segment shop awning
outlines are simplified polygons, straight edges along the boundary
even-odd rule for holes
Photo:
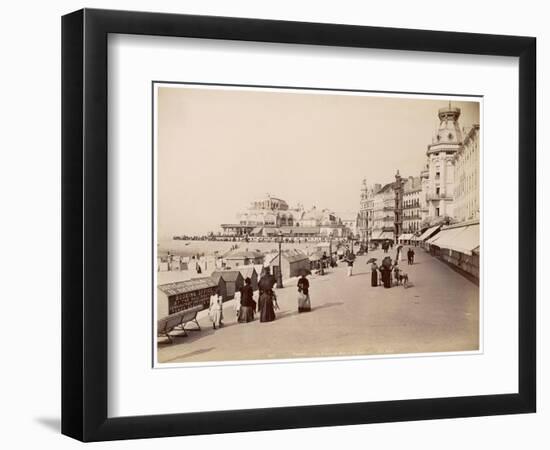
[[[405,233],[401,235],[400,236],[398,240],[400,241],[409,240],[413,237],[413,235],[409,233]]]
[[[470,255],[475,251],[479,254],[480,238],[480,233],[479,224],[474,224],[470,225],[462,226],[441,230],[439,234],[428,240],[427,242],[438,247],[455,251]]]
[[[439,231],[439,233],[425,241],[431,245],[435,245],[441,248],[450,248],[445,246],[447,244],[452,241],[454,236],[460,233],[461,229],[459,228],[454,228],[450,229],[443,229]]]
[[[392,232],[382,231],[384,232],[380,232],[379,234],[372,237],[371,236],[371,240],[387,240],[385,239],[393,240],[393,234]]]
[[[425,231],[421,236],[416,239],[419,241],[423,241],[429,238],[440,228],[440,225],[436,225],[438,226],[434,226]]]
[[[435,245],[439,246],[441,248],[446,248],[469,255],[472,255],[475,250],[479,254],[480,238],[480,232],[479,223],[471,225],[448,230],[448,231],[452,231],[456,230],[454,234],[447,237],[442,241],[438,240]]]

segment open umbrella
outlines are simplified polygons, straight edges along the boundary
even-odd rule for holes
[[[377,258],[369,258],[371,259],[367,260],[366,264],[369,264],[377,261]]]

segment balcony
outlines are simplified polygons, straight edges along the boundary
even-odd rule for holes
[[[440,200],[446,200],[444,199],[452,200],[452,196],[448,194],[444,193],[438,193],[440,194],[434,193],[430,193],[426,194],[426,199],[427,201]]]

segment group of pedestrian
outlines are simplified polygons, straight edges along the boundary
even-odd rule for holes
[[[372,262],[371,267],[371,286],[373,287],[384,286],[384,288],[392,288],[391,277],[392,271],[398,271],[398,265],[397,261],[393,263],[390,257],[385,257],[382,262],[380,266],[374,261]]]
[[[413,249],[409,247],[407,254],[408,264],[409,265],[413,265],[414,263],[414,259],[415,253]]]
[[[415,253],[413,249],[409,246],[407,253],[407,261],[408,265],[413,265],[414,263],[414,257]],[[398,261],[404,261],[404,255],[403,257],[404,250],[402,245],[399,245],[397,248],[396,256],[395,260]]]
[[[379,268],[376,263],[377,262],[372,262],[375,267],[374,273],[375,273],[377,278],[375,285],[373,279],[371,279],[371,286],[384,286],[384,288],[391,288],[392,285],[391,280],[391,276],[392,272],[398,267],[397,261],[393,263],[390,257],[385,257],[382,262]],[[378,279],[378,273],[381,274]]]
[[[276,279],[270,272],[269,267],[265,267],[263,271],[262,275],[258,283],[258,288],[259,292],[258,303],[254,300],[254,294],[250,277],[245,278],[245,284],[239,291],[235,292],[235,305],[237,320],[240,324],[254,321],[256,312],[259,313],[259,322],[273,322],[276,318],[275,311],[279,309],[276,295],[273,289],[276,283]],[[210,296],[209,317],[213,325],[213,329],[223,326],[223,297],[217,292]],[[297,282],[298,292],[298,313],[311,311],[311,303],[309,293],[309,282],[304,273]]]
[[[387,240],[382,243],[382,249],[384,253],[388,253],[389,250],[393,248],[393,242],[389,240]]]
[[[399,248],[394,262],[389,256],[383,259],[380,267],[373,258],[371,262],[371,286],[373,287],[384,286],[384,288],[392,288],[392,273],[395,285],[403,284],[406,288],[408,284],[408,275],[400,269],[399,262],[402,256],[402,249]],[[408,263],[410,265],[414,264],[414,252],[410,247],[407,253]]]

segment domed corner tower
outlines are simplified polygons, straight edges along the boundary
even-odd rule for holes
[[[450,101],[448,106],[438,109],[439,125],[432,139],[432,143],[427,146],[428,170],[428,177],[426,197],[428,216],[435,218],[445,216],[453,216],[454,175],[453,162],[454,155],[461,149],[463,139],[459,119],[461,112],[460,108],[452,106]]]
[[[450,149],[456,151],[462,143],[462,132],[458,120],[462,111],[457,107],[452,107],[450,101],[448,105],[450,106],[438,109],[438,115],[440,122],[439,126],[432,140],[432,144],[428,146],[428,154],[431,152],[439,152],[440,146],[447,147],[445,146],[457,147]]]

